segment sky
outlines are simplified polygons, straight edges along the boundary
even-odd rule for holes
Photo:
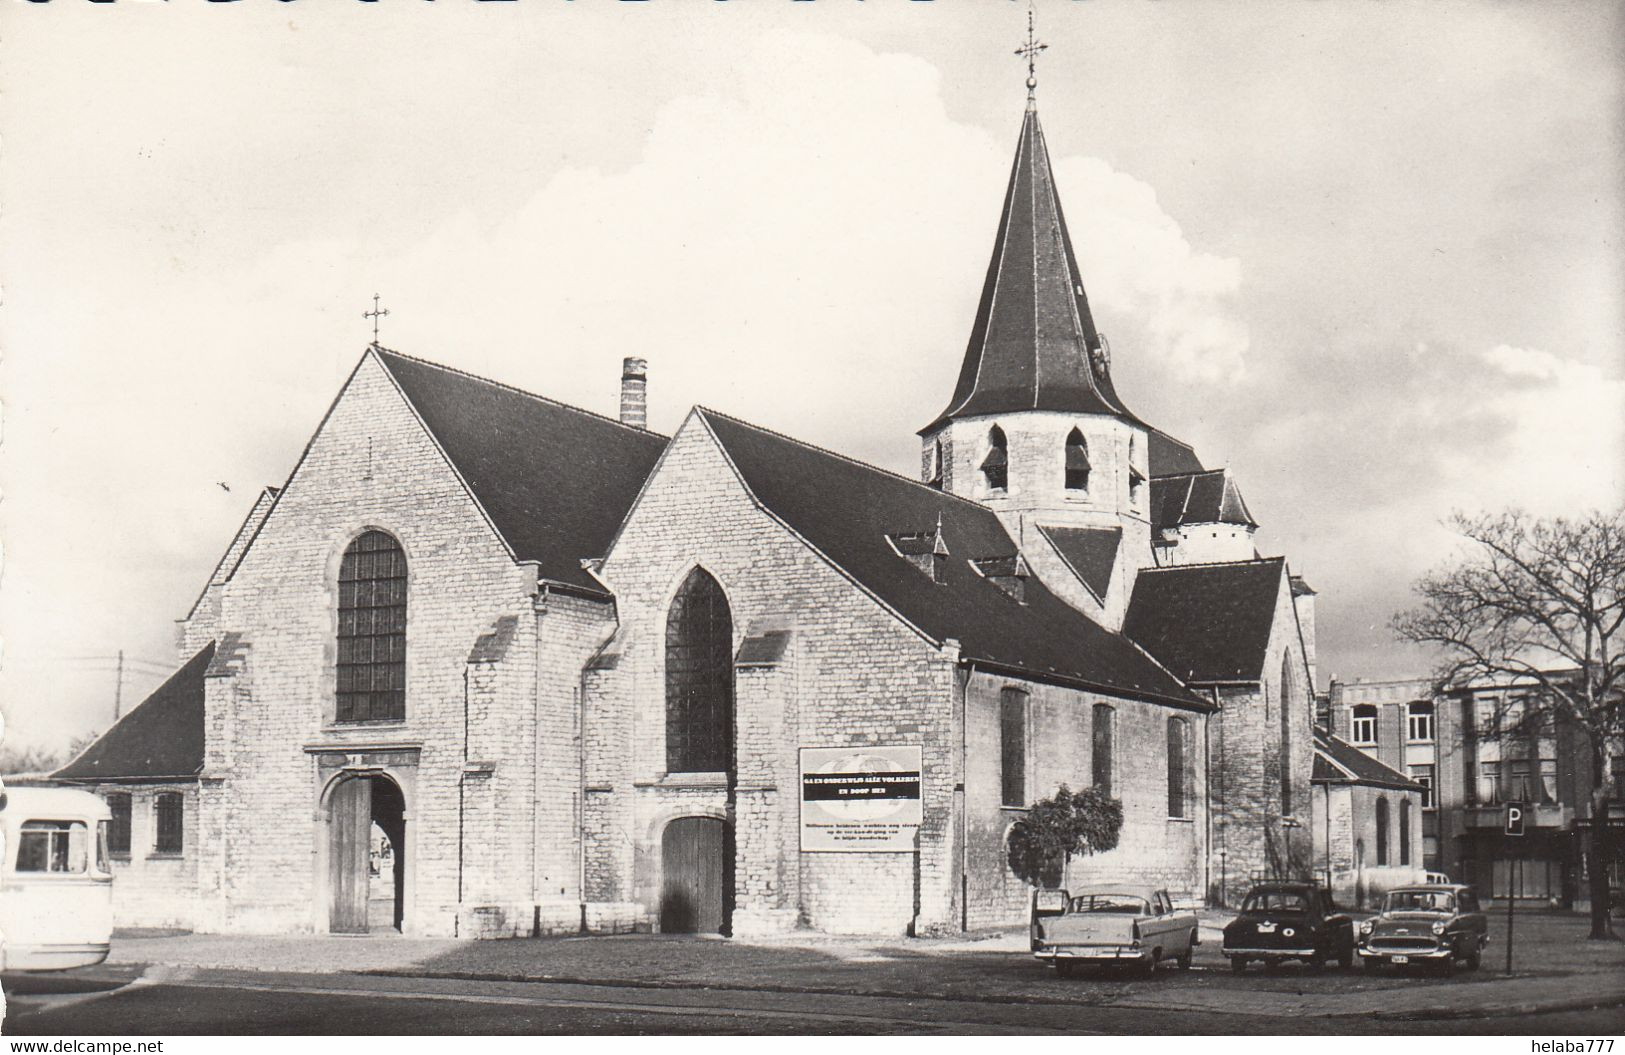
[[[185,5],[124,1],[12,5],[0,33],[0,403],[0,639],[0,705],[14,742],[51,746],[104,727],[176,665],[174,632],[261,486],[282,483],[372,333],[362,314],[380,293],[384,345],[613,415],[623,355],[650,361],[650,427],[669,432],[699,403],[905,473],[918,469],[917,430],[946,404],[965,348],[1025,102],[1025,5],[1011,0],[555,0]],[[1440,521],[1454,509],[1571,514],[1625,502],[1625,54],[1625,7],[1613,2],[1433,3],[1040,0],[1039,110],[1096,321],[1111,341],[1116,386],[1134,411],[1235,473],[1269,554],[1281,553],[1318,591],[1320,681],[1426,674],[1430,657],[1398,644],[1386,626],[1419,575],[1460,551]]]

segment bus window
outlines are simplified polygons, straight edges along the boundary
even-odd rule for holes
[[[98,822],[97,827],[96,858],[96,871],[105,874],[111,874],[109,847],[109,839],[110,821],[103,820]]]
[[[16,872],[84,873],[87,867],[88,831],[86,824],[80,821],[28,821],[22,825],[19,835]]]

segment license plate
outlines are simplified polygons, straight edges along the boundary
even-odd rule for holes
[[[1409,957],[1406,955],[1394,955],[1391,959],[1394,964],[1405,964],[1409,962]]]
[[[1272,922],[1265,922],[1258,925],[1257,929],[1259,933],[1273,933],[1276,929],[1276,925]]]

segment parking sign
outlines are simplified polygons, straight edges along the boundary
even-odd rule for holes
[[[1504,833],[1508,836],[1516,836],[1520,837],[1524,835],[1524,816],[1525,806],[1521,803],[1506,803],[1505,808]]]

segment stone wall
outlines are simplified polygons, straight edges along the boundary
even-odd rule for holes
[[[1004,843],[1011,825],[1028,811],[1002,804],[1000,697],[1007,686],[1027,693],[1026,802],[1048,797],[1063,783],[1076,791],[1092,785],[1093,705],[1105,703],[1114,710],[1114,756],[1112,795],[1121,801],[1125,817],[1116,850],[1070,861],[1063,887],[1113,881],[1144,883],[1180,895],[1203,896],[1208,817],[1201,790],[1207,779],[1204,739],[1207,715],[1149,703],[1097,695],[1081,690],[974,672],[966,683],[966,923],[971,928],[1020,923],[1028,918],[1031,889],[1009,871]],[[1169,816],[1168,719],[1186,719],[1189,738],[1188,801],[1184,817]]]
[[[113,852],[110,858],[114,877],[113,915],[114,927],[168,928],[191,929],[195,924],[194,904],[197,892],[200,828],[198,806],[198,786],[194,783],[102,785],[90,789],[105,798],[114,792],[131,795],[130,843],[128,852]],[[182,794],[182,848],[180,853],[159,853],[156,848],[155,798],[162,793]]]
[[[214,926],[239,930],[306,931],[327,929],[325,794],[335,776],[318,758],[386,753],[407,796],[407,933],[430,935],[456,933],[460,887],[493,902],[531,902],[534,894],[530,853],[535,756],[536,730],[535,571],[516,564],[376,358],[368,354],[350,379],[221,595],[219,631],[235,648],[222,647],[209,680],[204,814],[213,818],[204,849],[217,873],[205,883],[217,897]],[[401,722],[339,724],[334,719],[337,569],[344,550],[358,534],[375,527],[399,539],[409,563],[406,716]],[[505,616],[515,617],[522,632],[500,659],[470,670],[470,650]],[[472,778],[483,783],[470,816],[459,792],[470,761],[485,767]],[[459,847],[459,830],[474,833],[473,846]]]

